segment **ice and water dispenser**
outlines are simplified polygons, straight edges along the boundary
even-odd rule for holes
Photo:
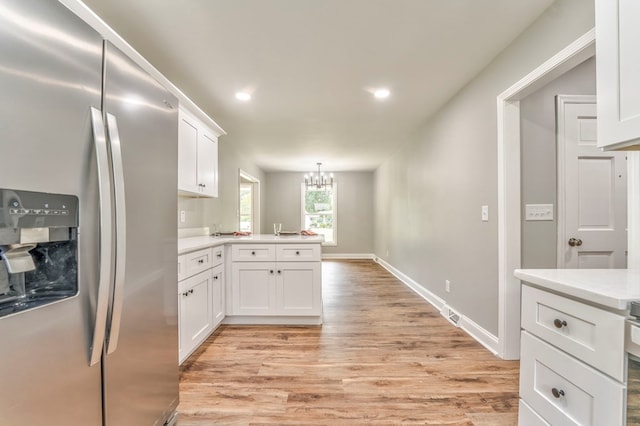
[[[78,200],[76,196],[5,189],[0,189],[0,317],[34,308],[73,296],[78,292],[77,239],[78,217]]]

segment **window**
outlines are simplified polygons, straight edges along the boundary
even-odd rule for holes
[[[247,232],[253,232],[253,183],[249,183],[241,182],[239,195],[240,199],[239,209],[240,223],[240,231]]]
[[[319,234],[324,236],[324,245],[337,245],[337,188],[335,182],[332,187],[319,189],[312,187],[307,188],[305,184],[302,184],[302,225],[303,229],[311,230]]]

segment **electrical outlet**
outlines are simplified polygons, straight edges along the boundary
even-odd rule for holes
[[[186,221],[186,211],[182,210],[180,212],[180,221],[181,223],[185,223]]]
[[[445,280],[445,290],[446,292],[450,292],[450,280]]]
[[[386,252],[386,256],[388,259],[389,255],[389,251],[387,248]]]

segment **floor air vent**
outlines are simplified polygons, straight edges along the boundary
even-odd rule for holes
[[[441,310],[441,314],[450,322],[457,327],[459,326],[458,322],[459,323],[461,316],[460,314],[449,307],[445,305]]]

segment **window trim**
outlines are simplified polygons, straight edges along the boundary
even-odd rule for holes
[[[338,216],[337,212],[338,208],[337,203],[338,198],[337,191],[337,183],[334,181],[332,185],[332,196],[333,236],[333,242],[322,242],[322,246],[326,246],[331,247],[338,245]],[[304,182],[301,185],[301,196],[300,200],[301,210],[301,229],[305,229],[305,219],[306,215],[305,206],[305,200],[306,186]]]

